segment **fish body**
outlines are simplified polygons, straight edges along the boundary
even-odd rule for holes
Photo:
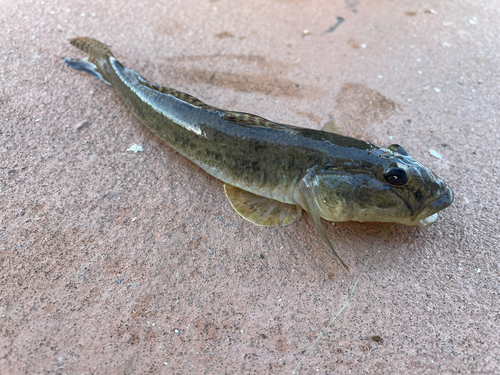
[[[402,146],[392,145],[386,149],[370,143],[338,134],[336,129],[315,130],[280,124],[251,114],[224,110],[206,104],[190,95],[149,82],[136,72],[123,66],[103,44],[90,38],[74,38],[70,43],[87,53],[88,57],[82,60],[64,59],[68,66],[91,73],[115,89],[135,116],[163,141],[211,175],[225,183],[225,192],[233,208],[246,219],[258,225],[270,226],[290,224],[299,219],[304,209],[311,215],[324,240],[338,258],[319,218],[335,221],[371,221],[392,222],[425,227],[437,221],[437,212],[449,206],[453,200],[452,190],[429,169],[410,156]]]

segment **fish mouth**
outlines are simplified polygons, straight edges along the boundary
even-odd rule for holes
[[[415,221],[418,221],[413,225],[417,225],[423,228],[427,227],[436,222],[439,216],[438,212],[446,208],[451,205],[454,199],[453,193],[450,187],[447,186],[441,196],[425,207],[416,215]]]

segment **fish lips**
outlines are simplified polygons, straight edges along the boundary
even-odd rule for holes
[[[438,212],[446,208],[451,205],[454,199],[453,193],[450,187],[446,186],[442,195],[438,198],[428,205],[416,215],[417,225],[423,228],[427,227],[437,221],[438,217]]]

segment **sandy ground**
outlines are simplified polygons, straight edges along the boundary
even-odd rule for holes
[[[362,373],[500,374],[499,251],[499,193],[500,149],[499,124],[500,8],[497,1],[410,1],[267,1],[220,0],[146,1],[2,1],[0,16],[0,367],[0,374],[133,374],[151,373],[178,374],[291,373],[315,338],[342,307],[370,251],[391,226],[387,224],[327,223],[327,232],[353,270],[348,276],[323,244],[309,216],[286,228],[259,228],[238,217],[226,199],[221,184],[162,143],[130,114],[113,90],[89,75],[68,69],[60,58],[84,56],[67,42],[74,36],[91,36],[109,45],[117,58],[152,81],[185,91],[214,106],[253,113],[281,122],[317,129],[334,117],[346,134],[386,145],[397,142],[443,178],[455,190],[456,200],[429,229],[396,226],[371,260],[349,305],[321,338],[295,373],[305,374]],[[133,144],[143,145],[143,153],[126,151]],[[430,156],[433,148],[442,158]]]

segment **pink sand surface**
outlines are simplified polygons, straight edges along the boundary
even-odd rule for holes
[[[334,117],[345,134],[385,145],[399,143],[444,179],[454,189],[456,200],[428,229],[396,226],[373,256],[349,305],[321,338],[296,372],[301,374],[396,373],[417,374],[500,373],[499,280],[499,197],[500,149],[499,123],[500,9],[496,1],[354,1],[298,0],[70,1],[2,1],[0,16],[0,299],[0,374],[261,374],[291,374],[307,349],[345,302],[357,276],[374,245],[390,229],[390,224],[327,223],[327,232],[353,271],[347,275],[320,239],[309,216],[286,228],[261,228],[238,217],[226,199],[221,184],[157,139],[133,117],[113,90],[89,75],[66,68],[60,57],[83,57],[67,40],[77,36],[89,36],[108,44],[119,60],[152,81],[182,90],[218,107],[254,113],[276,121],[317,129]],[[126,151],[133,144],[143,145],[143,153]],[[337,16],[345,20],[332,32],[325,32],[337,23]],[[443,158],[431,157],[430,149],[437,151]]]

